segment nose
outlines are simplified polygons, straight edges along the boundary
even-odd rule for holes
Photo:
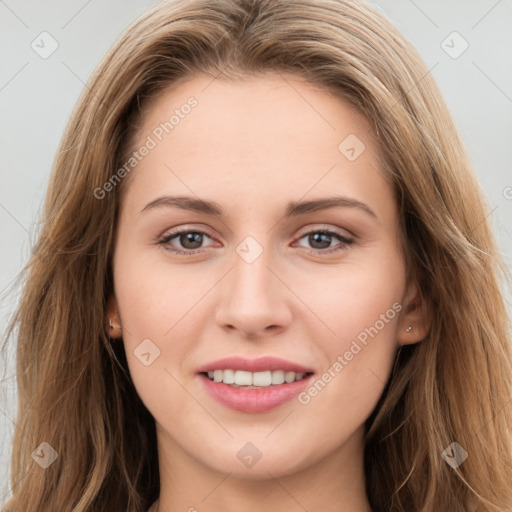
[[[287,327],[292,319],[292,313],[290,301],[293,295],[276,271],[268,255],[269,251],[264,250],[262,254],[250,264],[235,252],[233,267],[224,280],[224,284],[220,291],[222,298],[216,311],[216,323],[222,328],[229,331],[237,331],[244,337],[253,339],[273,335]]]

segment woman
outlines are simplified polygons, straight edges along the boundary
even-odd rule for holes
[[[504,267],[486,217],[485,199],[441,95],[419,56],[386,19],[360,1],[185,0],[161,3],[129,27],[98,68],[78,104],[63,139],[50,182],[38,248],[31,259],[17,316],[19,410],[12,462],[12,497],[6,511],[253,511],[266,505],[275,510],[425,511],[468,510],[495,512],[512,510],[511,408],[512,380],[509,325],[498,280]]]

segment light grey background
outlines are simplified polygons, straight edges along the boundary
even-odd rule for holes
[[[128,25],[155,2],[150,0],[51,0],[43,2],[32,0],[0,0],[0,230],[0,332],[4,331],[18,294],[16,289],[6,296],[9,286],[27,260],[54,156],[73,107],[89,76],[114,41]],[[512,236],[511,232],[512,204],[512,0],[372,0],[372,4],[380,8],[418,49],[439,86],[455,118],[481,182],[489,198],[490,208],[488,214],[493,224],[500,248],[510,268],[512,261]],[[11,437],[15,427],[15,405],[14,352],[12,347],[7,359],[7,371],[0,389],[0,479],[0,504],[8,491],[7,482]],[[39,42],[44,30],[58,42],[58,49],[45,60],[31,47],[33,41]],[[464,39],[470,46],[457,58],[453,58],[464,46]],[[509,289],[506,297],[510,306],[512,301]],[[451,35],[455,31],[462,36]]]

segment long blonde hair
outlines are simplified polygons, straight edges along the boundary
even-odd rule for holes
[[[400,212],[400,231],[409,276],[417,282],[433,318],[432,328],[423,342],[400,348],[389,382],[373,414],[368,418],[365,454],[366,489],[371,506],[375,512],[512,511],[512,406],[512,379],[510,326],[499,281],[508,275],[487,220],[489,208],[449,112],[431,75],[416,51],[386,18],[359,0],[180,0],[160,3],[126,30],[93,74],[72,115],[54,163],[37,246],[26,267],[20,303],[7,334],[9,339],[16,330],[18,409],[12,456],[12,495],[6,511],[146,511],[159,494],[159,477],[154,420],[140,400],[129,376],[124,350],[111,344],[104,328],[106,301],[112,290],[112,244],[124,181],[100,201],[92,192],[112,178],[123,162],[140,121],[143,104],[177,81],[199,72],[232,77],[269,71],[295,73],[348,102],[376,126],[385,161]],[[53,464],[43,471],[30,455],[41,442],[47,442],[59,455]],[[468,458],[455,469],[440,454],[454,441],[468,453]]]

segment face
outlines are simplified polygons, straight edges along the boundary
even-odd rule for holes
[[[404,260],[398,241],[398,214],[393,192],[384,174],[376,138],[369,123],[342,100],[295,76],[270,74],[233,81],[199,75],[172,88],[147,107],[133,150],[139,150],[140,160],[130,173],[122,201],[113,261],[115,292],[109,311],[120,320],[130,373],[141,399],[156,420],[159,448],[172,460],[191,460],[203,467],[256,479],[290,474],[311,466],[328,457],[361,454],[364,424],[385,387],[398,345],[418,341],[422,329],[404,332],[410,321],[407,303],[416,292],[406,283]],[[232,356],[240,360],[216,363]],[[243,462],[261,457],[255,464]]]

